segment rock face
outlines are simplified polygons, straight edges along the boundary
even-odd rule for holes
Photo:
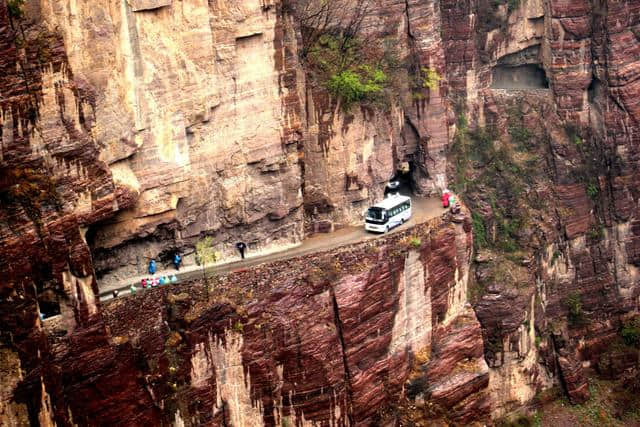
[[[58,423],[90,424],[96,419],[105,424],[132,422],[139,424],[181,423],[190,424],[271,425],[287,423],[379,424],[386,417],[383,409],[399,400],[417,354],[427,352],[433,355],[424,372],[431,385],[427,395],[444,408],[455,408],[457,420],[478,419],[478,407],[487,415],[487,367],[482,356],[482,337],[473,311],[462,303],[471,242],[470,228],[437,219],[402,233],[335,251],[297,258],[209,279],[208,290],[203,283],[191,283],[156,289],[131,297],[111,300],[91,325],[65,333],[66,324],[44,322],[52,368],[57,372],[55,385],[46,384],[55,409],[62,406],[51,418]],[[410,236],[421,241],[419,246],[409,243]],[[448,381],[450,372],[456,373],[454,382]]]
[[[298,18],[305,0],[124,0],[117,2],[29,0],[19,9],[0,0],[0,272],[0,420],[8,425],[132,424],[216,425],[454,423],[488,422],[524,405],[545,388],[560,384],[573,403],[587,400],[589,367],[608,377],[638,375],[637,350],[622,345],[620,330],[639,309],[638,147],[640,142],[640,5],[636,0],[596,1],[382,0],[344,3],[343,12],[368,4],[360,36],[373,47],[385,46],[396,66],[383,102],[360,103],[346,111],[305,59],[307,25]],[[195,242],[209,235],[223,258],[231,257],[235,241],[244,240],[255,253],[298,243],[306,234],[360,223],[363,209],[382,197],[386,182],[403,169],[415,193],[434,194],[452,185],[471,209],[453,223],[437,221],[377,242],[267,265],[198,283],[182,285],[100,304],[97,286],[141,273],[150,257],[163,262],[179,249],[192,264]],[[42,322],[37,314],[57,315]],[[439,77],[423,82],[425,72]]]
[[[552,376],[557,376],[572,401],[581,402],[588,398],[586,366],[604,365],[620,356],[611,349],[621,344],[620,329],[627,312],[637,312],[639,290],[631,229],[637,212],[635,157],[639,124],[636,103],[627,94],[638,93],[638,32],[640,5],[633,1],[605,5],[597,2],[521,1],[516,7],[478,2],[458,2],[441,6],[451,26],[444,27],[443,38],[451,49],[447,72],[453,92],[467,100],[464,113],[472,128],[470,140],[481,144],[489,138],[502,156],[497,180],[468,185],[466,195],[471,209],[479,214],[475,223],[485,238],[490,255],[478,256],[474,271],[476,300],[473,304],[483,329],[486,359],[492,369],[493,415],[502,415],[534,397],[536,391],[549,385]],[[528,79],[515,91],[498,90],[492,79],[511,69],[510,87],[514,89],[515,67],[543,69],[550,88],[532,89]],[[497,167],[479,157],[471,175]],[[504,171],[507,164],[519,168],[517,175],[527,176],[524,182]],[[521,220],[519,230],[510,230],[508,225]],[[450,177],[456,174],[450,162]],[[509,272],[498,267],[509,264]]]

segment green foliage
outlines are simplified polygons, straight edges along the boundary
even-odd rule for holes
[[[233,330],[238,333],[243,333],[244,329],[244,328],[243,324],[239,321],[236,321],[233,326]]]
[[[409,244],[411,247],[416,249],[421,247],[422,243],[421,239],[419,237],[415,236],[414,236],[409,239]]]
[[[518,104],[508,109],[508,132],[519,151],[526,151],[531,148],[530,140],[533,135],[531,131],[524,126],[523,115],[521,108]]]
[[[315,44],[311,47],[307,56],[308,61],[311,66],[321,72],[328,75],[334,75],[350,68],[353,64],[357,62],[357,53],[359,49],[359,45],[355,39],[345,39],[327,34],[321,36]]]
[[[23,17],[24,13],[23,8],[25,1],[26,0],[8,0],[7,3],[8,12],[10,16],[10,17],[18,19]]]
[[[588,183],[586,187],[586,192],[590,199],[595,200],[597,199],[599,192],[599,188],[596,184],[592,183]]]
[[[519,414],[506,419],[500,420],[496,423],[497,426],[502,427],[537,427],[541,426],[541,415],[536,411],[533,415]]]
[[[385,88],[391,83],[388,72],[400,66],[396,53],[390,51],[390,43],[384,43],[384,49],[374,49],[370,46],[362,46],[360,41],[355,37],[338,36],[325,34],[311,47],[307,56],[307,60],[311,68],[333,96],[341,99],[343,107],[347,110],[354,104],[360,102],[372,102],[381,100]]]
[[[208,236],[197,242],[195,247],[196,255],[196,261],[202,268],[203,279],[206,285],[207,293],[209,292],[209,283],[206,271],[207,264],[211,264],[216,262],[219,258],[219,254],[215,251],[212,237]]]
[[[572,137],[572,141],[577,147],[581,147],[582,146],[584,142],[581,137],[576,134],[575,133]]]
[[[507,2],[508,6],[508,10],[511,12],[515,10],[520,6],[521,0],[508,0]]]
[[[466,131],[468,128],[468,120],[465,114],[461,113],[458,116],[457,122],[457,126],[459,130],[461,130]]]
[[[341,98],[345,109],[349,109],[353,103],[368,100],[375,100],[377,96],[381,94],[387,81],[387,75],[380,69],[373,69],[367,65],[360,66],[358,72],[351,70],[346,70],[331,76],[327,85],[327,87],[333,95]]]
[[[529,145],[529,141],[532,135],[530,131],[526,128],[522,126],[516,125],[509,125],[508,131],[511,136],[513,140],[517,145],[519,150],[526,150]]]
[[[636,317],[624,323],[621,330],[621,334],[622,338],[626,345],[638,348],[640,348],[640,317]]]
[[[442,77],[436,70],[428,67],[422,67],[414,74],[409,78],[409,83],[413,98],[417,100],[421,100],[425,98],[424,89],[435,89],[438,85]]]
[[[579,325],[584,321],[584,315],[582,305],[582,300],[580,295],[576,293],[571,293],[565,300],[565,305],[568,310],[568,316],[569,324],[574,326]]]
[[[484,220],[478,213],[474,212],[472,214],[472,220],[474,241],[474,245],[478,248],[483,248],[488,246],[488,242]]]
[[[436,88],[439,82],[442,78],[438,72],[434,69],[426,67],[422,67],[421,69],[422,87],[430,89]]]
[[[208,236],[197,242],[195,247],[196,253],[196,257],[198,264],[203,266],[216,262],[218,258],[218,254],[214,251],[213,241],[212,237]]]
[[[596,224],[593,224],[589,229],[587,232],[587,237],[591,240],[595,241],[599,241],[603,239],[604,237],[604,227],[600,225]]]

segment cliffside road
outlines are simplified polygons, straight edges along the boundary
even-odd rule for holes
[[[213,273],[220,274],[243,269],[267,262],[292,258],[314,252],[322,251],[362,241],[378,238],[384,235],[366,232],[363,225],[343,228],[332,233],[318,234],[303,241],[300,245],[293,248],[260,256],[251,257],[249,252],[248,257],[244,260],[215,264],[206,268],[207,273]],[[438,198],[424,198],[412,197],[412,218],[404,224],[393,229],[388,233],[394,233],[424,222],[445,212]],[[141,292],[140,281],[149,274],[130,279],[126,281],[105,286],[99,286],[100,292],[100,300],[104,301],[113,298],[112,292],[117,289],[121,296],[129,293],[131,285],[135,283]],[[176,274],[180,282],[202,277],[202,269],[197,266],[188,266]],[[169,276],[177,272],[173,269],[157,271],[155,277]]]

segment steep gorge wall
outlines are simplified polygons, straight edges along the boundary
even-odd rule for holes
[[[588,399],[587,376],[596,372],[610,378],[629,370],[637,376],[637,350],[621,345],[620,326],[639,312],[639,291],[633,229],[639,201],[636,194],[638,131],[637,96],[639,92],[638,33],[640,5],[633,1],[609,2],[522,1],[490,7],[485,1],[443,4],[449,26],[442,27],[447,53],[447,72],[454,94],[460,98],[458,113],[465,115],[471,130],[458,129],[458,135],[470,135],[470,141],[502,156],[497,160],[471,154],[474,169],[466,178],[465,197],[476,214],[476,229],[487,242],[480,244],[474,268],[474,307],[485,332],[485,356],[492,369],[494,415],[501,415],[532,399],[539,389],[549,387],[549,374],[558,375],[573,402]],[[549,90],[531,90],[525,85],[518,91],[492,90],[492,69],[524,65],[531,64],[544,70],[549,83]],[[455,152],[450,163],[450,179],[456,180],[455,164],[460,158]]]
[[[121,1],[91,5],[46,0],[26,2],[24,17],[15,24],[40,30],[24,33],[14,31],[19,44],[30,44],[44,30],[56,35],[63,51],[68,76],[87,104],[66,112],[72,120],[83,122],[90,140],[99,147],[98,159],[107,165],[113,182],[126,190],[135,201],[133,206],[118,207],[116,215],[88,229],[86,236],[94,257],[94,266],[103,281],[114,281],[142,271],[148,259],[155,257],[164,260],[177,248],[187,254],[185,263],[191,263],[194,243],[205,235],[213,236],[217,250],[225,257],[233,256],[233,242],[246,241],[252,251],[266,251],[298,243],[317,224],[327,220],[339,226],[360,222],[363,208],[382,197],[384,185],[402,165],[410,163],[416,192],[433,195],[446,186],[445,155],[452,123],[445,81],[415,99],[405,71],[387,106],[371,105],[343,111],[338,101],[328,96],[324,82],[311,81],[300,60],[301,43],[299,23],[295,19],[296,1],[145,2]],[[438,2],[415,2],[373,1],[369,9],[362,37],[389,42],[400,62],[414,68],[429,67],[444,75],[444,56],[440,39],[440,13]]]
[[[122,1],[99,4],[44,1],[28,2],[21,28],[0,8],[1,121],[0,238],[3,243],[0,264],[8,279],[1,285],[2,381],[11,392],[2,394],[0,417],[12,420],[87,420],[96,412],[112,422],[125,414],[140,422],[272,422],[281,418],[352,421],[424,416],[434,402],[445,410],[428,415],[463,422],[492,413],[497,417],[530,401],[539,390],[561,383],[574,401],[586,399],[588,367],[613,377],[637,365],[632,349],[618,347],[620,325],[638,309],[637,242],[638,51],[639,8],[636,1],[520,1],[515,8],[489,1],[376,1],[370,30],[374,38],[391,38],[410,67],[431,67],[445,78],[435,87],[416,96],[404,85],[387,109],[362,106],[345,113],[299,62],[300,36],[287,2]],[[506,219],[528,219],[511,238],[520,244],[518,254],[480,247],[470,274],[470,295],[464,286],[440,285],[438,277],[415,253],[387,268],[413,278],[386,282],[392,291],[346,296],[348,289],[373,289],[357,272],[309,280],[319,307],[304,307],[308,296],[290,287],[274,296],[265,290],[251,300],[254,308],[277,301],[283,316],[320,311],[337,330],[317,335],[285,335],[277,357],[249,377],[238,369],[238,359],[246,366],[272,343],[237,325],[256,322],[252,315],[204,297],[197,286],[189,297],[142,295],[143,314],[126,325],[119,321],[132,315],[128,303],[97,304],[94,267],[112,281],[141,270],[149,257],[191,247],[199,237],[212,233],[224,254],[240,238],[257,250],[294,244],[317,223],[328,219],[338,225],[354,222],[367,204],[381,196],[384,184],[402,162],[412,162],[414,187],[425,194],[446,185],[457,127],[454,109],[465,114],[470,128],[495,131],[494,140],[515,150],[525,129],[529,134],[523,156],[533,170],[523,194],[498,191],[480,178],[490,168],[478,161],[472,166],[481,190],[467,194],[470,207],[481,216],[490,235],[499,235],[501,218],[492,206],[515,206]],[[509,92],[491,89],[494,68],[533,65],[545,71],[549,90]],[[361,346],[360,320],[338,335],[332,301],[337,302],[341,325],[361,315],[350,310],[352,298],[365,307],[380,305],[383,335]],[[312,353],[313,368],[278,368],[275,360],[297,360],[298,349],[325,341],[328,347],[347,346],[352,355],[325,360]],[[183,320],[173,315],[216,302],[203,316],[192,339],[185,339]],[[63,316],[43,330],[37,317],[38,308],[56,302]],[[583,319],[577,324],[568,322],[570,298],[579,298]],[[434,268],[449,277],[460,262],[445,256]],[[294,385],[311,373],[317,374],[307,391]],[[431,333],[396,332],[430,325]],[[218,384],[229,368],[235,383]],[[470,243],[457,243],[462,260]],[[253,283],[254,278],[241,276],[233,284]],[[596,198],[587,193],[588,184],[598,187]],[[475,312],[459,308],[472,299]],[[459,232],[444,240],[469,239]],[[406,379],[407,402],[400,391]]]
[[[472,240],[468,218],[461,225],[439,218],[392,236],[325,253],[315,254],[210,278],[207,286],[201,281],[156,289],[105,303],[96,318],[84,327],[69,331],[63,319],[44,322],[44,331],[48,345],[47,362],[42,371],[50,398],[48,422],[110,425],[118,423],[196,425],[271,425],[283,423],[376,424],[394,420],[395,408],[406,386],[459,422],[488,415],[488,369],[482,355],[481,329],[465,298]],[[30,401],[29,411],[43,413],[45,407]],[[10,387],[15,394],[25,383]]]

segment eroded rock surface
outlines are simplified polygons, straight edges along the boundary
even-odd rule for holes
[[[390,46],[398,64],[392,93],[381,103],[363,103],[345,111],[305,62],[301,23],[295,20],[299,0],[125,0],[117,2],[26,1],[20,18],[0,0],[0,269],[4,274],[0,290],[0,417],[5,424],[173,424],[178,425],[371,424],[391,422],[486,422],[524,406],[540,391],[558,384],[575,404],[588,399],[591,370],[632,383],[638,373],[637,350],[623,343],[620,331],[639,310],[638,148],[640,141],[640,5],[636,0],[598,1],[381,0],[373,2],[362,33],[373,46]],[[360,222],[363,209],[381,198],[387,181],[400,170],[408,170],[415,193],[432,194],[453,185],[475,214],[411,231],[421,240],[410,244],[405,234],[371,244],[260,267],[209,282],[162,289],[103,305],[98,300],[98,282],[114,282],[141,272],[151,256],[164,261],[178,248],[192,264],[194,243],[210,234],[223,259],[232,256],[235,241],[244,240],[253,251],[277,249],[300,241],[306,234]],[[517,69],[534,70],[542,85],[509,75],[509,90],[499,89],[493,78]],[[441,78],[434,83],[415,82],[425,69]],[[41,322],[38,312],[57,315]]]

